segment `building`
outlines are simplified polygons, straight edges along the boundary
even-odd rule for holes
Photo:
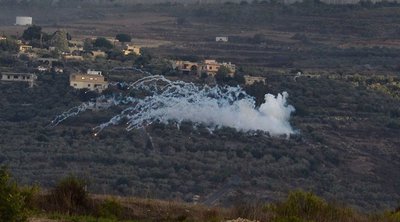
[[[89,70],[85,74],[79,73],[75,73],[70,75],[70,86],[76,89],[84,89],[84,88],[95,91],[101,92],[106,89],[108,88],[108,84],[107,79],[103,76],[101,71]]]
[[[199,67],[198,74],[200,75],[204,73],[208,75],[215,76],[221,66],[224,66],[230,70],[231,71],[227,74],[232,77],[233,77],[236,71],[236,66],[230,62],[228,63],[222,62],[224,63],[220,63],[215,60],[204,60],[203,62],[199,64],[200,69]]]
[[[77,55],[64,55],[63,58],[64,60],[71,61],[71,60],[74,61],[82,61],[84,60],[83,56]]]
[[[198,70],[198,66],[199,66],[197,62],[193,62],[187,61],[177,60],[179,61],[172,61],[172,68],[182,73],[187,74],[191,73],[192,72],[196,74],[197,74]]]
[[[228,37],[216,37],[216,42],[228,42]]]
[[[22,53],[27,53],[27,52],[32,50],[32,46],[28,45],[20,45],[19,48],[19,52]]]
[[[261,83],[266,84],[266,78],[264,77],[256,76],[244,75],[245,85],[252,85],[258,82]]]
[[[25,26],[30,25],[32,25],[32,21],[33,21],[32,17],[18,16],[16,17],[16,21],[15,25]]]
[[[123,51],[125,56],[130,55],[128,54],[132,54],[141,55],[140,49],[141,49],[140,47],[131,45],[126,45]]]
[[[7,37],[3,36],[0,36],[0,41],[7,40]]]
[[[27,82],[31,88],[32,87],[33,87],[37,78],[38,77],[34,74],[30,73],[2,73],[1,76],[1,81],[6,82]]]

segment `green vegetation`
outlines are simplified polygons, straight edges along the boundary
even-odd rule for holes
[[[120,42],[124,43],[129,42],[131,42],[132,38],[130,35],[123,33],[118,34],[116,35],[116,39]]]
[[[63,221],[92,222],[111,222],[122,221],[126,222],[143,221],[168,221],[172,222],[187,221],[197,222],[210,221],[223,221],[240,217],[255,220],[277,222],[360,222],[399,222],[400,211],[394,211],[371,215],[360,213],[348,207],[328,202],[312,193],[301,191],[291,192],[285,200],[272,203],[255,202],[254,200],[246,201],[240,200],[237,205],[231,208],[211,208],[201,205],[191,205],[178,202],[168,202],[148,199],[107,197],[90,195],[83,188],[83,181],[71,176],[61,180],[49,195],[36,192],[28,191],[19,187],[15,183],[11,183],[8,171],[2,168],[0,174],[0,222],[27,222],[28,216],[36,218],[45,218]],[[77,210],[82,206],[87,206],[88,201],[92,204],[85,211]],[[56,207],[54,205],[56,201],[58,203]]]
[[[93,46],[96,47],[103,49],[109,49],[113,48],[113,44],[110,41],[103,37],[99,37],[95,39],[93,43]]]
[[[0,222],[22,222],[27,220],[28,214],[28,208],[27,203],[29,202],[30,198],[33,194],[33,190],[23,189],[17,186],[16,182],[13,182],[8,171],[7,171],[5,167],[1,167],[0,170]]]

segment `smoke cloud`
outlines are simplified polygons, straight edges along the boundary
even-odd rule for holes
[[[181,81],[171,81],[162,76],[149,76],[129,85],[128,95],[122,95],[110,97],[102,96],[91,102],[85,103],[71,109],[56,118],[52,121],[52,125],[56,125],[68,118],[77,115],[81,112],[90,109],[108,109],[113,106],[121,106],[125,108],[123,111],[113,117],[107,122],[95,127],[96,134],[106,127],[112,125],[116,125],[126,121],[128,130],[137,129],[156,122],[167,124],[173,122],[179,124],[184,121],[189,121],[196,125],[204,125],[212,129],[223,127],[232,127],[239,131],[246,132],[259,130],[267,132],[272,136],[283,135],[290,135],[294,132],[289,122],[291,113],[295,110],[293,106],[287,104],[288,93],[284,92],[276,96],[269,94],[265,94],[265,102],[256,108],[254,98],[250,96],[240,87],[223,87],[219,86],[211,87],[206,86],[200,87],[192,83],[188,83]],[[134,94],[143,96],[131,96]]]

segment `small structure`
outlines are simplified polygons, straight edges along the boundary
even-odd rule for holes
[[[0,36],[0,41],[8,40],[6,39],[8,38],[4,36]]]
[[[88,70],[86,74],[79,73],[75,73],[70,75],[70,86],[76,89],[84,89],[84,88],[95,91],[101,92],[106,89],[108,88],[108,83],[105,77],[103,76],[101,71],[89,70]]]
[[[198,74],[200,75],[203,73],[210,75],[214,77],[222,65],[223,66],[224,66],[230,70],[229,74],[228,75],[232,77],[233,77],[235,72],[236,72],[236,66],[233,64],[229,62],[230,63],[222,62],[224,63],[220,63],[215,60],[204,60],[200,65],[200,70],[199,68]]]
[[[64,61],[65,60],[70,61],[72,60],[73,61],[83,61],[84,59],[82,56],[78,55],[67,55],[69,54],[63,56]]]
[[[106,57],[106,53],[104,51],[98,50],[96,51],[91,51],[90,53],[94,58],[99,57]]]
[[[40,72],[48,72],[50,69],[50,67],[46,66],[38,66],[36,69]]]
[[[123,51],[125,56],[132,54],[141,55],[141,51],[140,53],[141,48],[137,46],[131,45],[126,45]]]
[[[258,82],[261,83],[266,84],[266,78],[264,77],[256,76],[244,75],[245,85],[252,85]]]
[[[37,58],[37,61],[43,64],[43,65],[47,65],[48,66],[53,67],[53,63],[55,63],[59,61],[58,59],[54,58]]]
[[[1,76],[1,81],[8,82],[26,82],[28,83],[30,87],[33,87],[37,78],[38,77],[34,74],[30,73],[2,73]]]
[[[16,22],[15,25],[23,26],[32,25],[32,21],[33,21],[32,17],[21,16],[17,16],[16,18]]]
[[[31,50],[32,50],[32,46],[28,45],[20,45],[19,48],[19,52],[22,53],[26,53]]]
[[[228,42],[228,37],[216,37],[216,42]]]
[[[192,72],[196,74],[197,74],[198,69],[198,65],[199,66],[197,62],[193,62],[187,61],[177,60],[179,61],[172,61],[172,68],[184,74],[188,74]]]
[[[60,67],[53,67],[54,72],[57,73],[63,73],[64,71],[64,69]]]

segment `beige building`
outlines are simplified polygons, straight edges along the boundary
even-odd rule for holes
[[[21,53],[25,53],[31,50],[32,50],[32,46],[28,45],[20,45],[19,48],[19,52]]]
[[[70,86],[76,89],[84,89],[84,88],[95,91],[101,92],[106,89],[108,88],[108,84],[107,80],[101,73],[101,71],[90,70],[85,74],[79,73],[75,73],[70,75]]]
[[[75,61],[82,61],[84,60],[83,56],[75,55],[64,55],[63,58],[64,60]]]
[[[125,56],[131,54],[141,55],[140,49],[141,49],[140,47],[131,45],[126,45],[123,51]]]
[[[2,73],[1,76],[1,81],[8,82],[26,82],[28,83],[30,87],[33,87],[37,78],[38,77],[34,74],[30,73]]]
[[[245,85],[252,85],[258,82],[265,84],[266,84],[266,78],[264,77],[256,76],[244,75],[245,83]]]
[[[180,60],[176,61],[172,61],[172,68],[181,72],[185,74],[187,74],[191,72],[193,72],[197,74],[199,64],[195,62],[185,61]]]
[[[199,68],[198,72],[200,76],[202,73],[206,73],[208,75],[215,76],[221,66],[225,66],[226,67],[230,70],[229,75],[229,76],[233,77],[236,71],[236,66],[230,62],[228,63],[222,62],[224,63],[220,63],[215,60],[204,60],[203,62],[199,64]]]

